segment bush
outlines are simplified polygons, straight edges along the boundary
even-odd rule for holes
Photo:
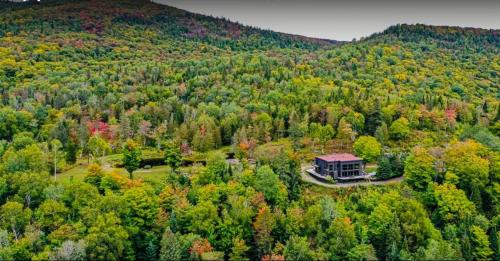
[[[332,178],[334,177],[330,176],[328,176],[325,178],[327,183],[334,184],[338,182]]]

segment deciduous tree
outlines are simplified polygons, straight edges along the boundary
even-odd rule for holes
[[[128,140],[124,146],[122,153],[123,153],[123,163],[124,167],[127,171],[129,174],[130,179],[133,179],[133,172],[139,168],[140,167],[141,155],[141,151],[136,144],[132,140]]]
[[[375,138],[370,136],[361,136],[355,141],[354,146],[354,150],[358,156],[359,156],[364,160],[368,162],[372,162],[374,161],[380,156],[381,152],[381,146]]]

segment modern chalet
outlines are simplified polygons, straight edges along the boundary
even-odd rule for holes
[[[319,156],[315,158],[313,166],[315,174],[321,178],[325,178],[330,176],[334,179],[341,180],[345,180],[361,178],[365,175],[364,166],[363,160],[351,154],[345,153],[341,153],[337,154],[334,154]]]

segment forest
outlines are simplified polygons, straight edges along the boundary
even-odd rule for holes
[[[308,38],[249,27],[223,19],[196,14],[144,0],[49,0],[41,2],[0,2],[0,260],[427,260],[500,260],[500,30],[400,24],[362,39],[345,42]],[[331,189],[302,181],[301,172],[318,155],[333,152],[351,152],[362,158],[381,180],[402,176],[403,182],[380,186],[358,186]]]

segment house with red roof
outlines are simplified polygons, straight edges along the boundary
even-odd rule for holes
[[[347,153],[338,153],[332,154],[319,156],[315,158],[313,166],[315,174],[321,178],[325,178],[330,176],[334,179],[339,180],[347,180],[361,178],[365,175],[364,166],[363,160],[351,154]]]

